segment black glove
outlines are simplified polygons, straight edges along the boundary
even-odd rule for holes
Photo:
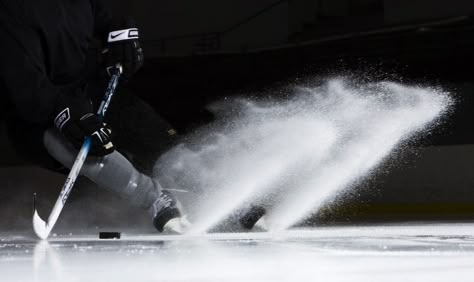
[[[80,149],[87,135],[91,137],[91,144],[90,155],[103,156],[111,153],[115,150],[111,140],[112,129],[100,120],[98,116],[92,113],[92,105],[89,99],[82,97],[64,95],[64,97],[60,97],[57,108],[60,109],[54,120],[54,124],[61,132],[72,144],[75,148]]]
[[[115,22],[111,24],[111,30],[108,35],[107,42],[107,48],[104,52],[107,70],[109,70],[118,63],[121,63],[123,72],[122,77],[127,80],[142,67],[144,60],[143,50],[140,46],[139,39],[139,34],[137,26],[132,19],[127,19],[121,21]]]

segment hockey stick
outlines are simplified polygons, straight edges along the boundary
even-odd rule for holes
[[[36,209],[36,193],[34,196],[34,205],[33,228],[37,236],[42,239],[47,239],[59,216],[76,180],[89,152],[91,144],[91,140],[88,136],[84,142],[79,153],[63,186],[60,194],[51,212],[47,222],[41,219]],[[97,114],[101,118],[103,118],[107,110],[118,83],[120,76],[122,72],[122,68],[120,64],[117,64],[114,68],[113,73],[102,101]]]

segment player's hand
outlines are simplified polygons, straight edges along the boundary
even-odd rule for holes
[[[100,120],[97,115],[92,113],[92,106],[91,102],[83,97],[61,97],[59,102],[57,115],[53,122],[60,131],[76,149],[80,149],[86,137],[91,137],[91,144],[90,155],[103,156],[111,153],[115,150],[112,141],[112,129],[105,123]]]
[[[114,22],[111,26],[111,30],[108,34],[107,43],[107,47],[104,51],[105,59],[107,70],[109,70],[119,62],[122,66],[122,77],[127,80],[131,78],[142,66],[144,61],[144,57],[143,50],[140,45],[139,38],[139,32],[136,24],[133,19],[127,18],[129,19]]]

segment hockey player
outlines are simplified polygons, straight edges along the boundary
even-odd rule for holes
[[[134,143],[144,147],[142,156],[155,159],[162,148],[158,149],[147,145],[151,143],[170,144],[171,136],[166,132],[171,128],[142,101],[125,93],[117,93],[104,123],[98,119],[95,113],[108,81],[107,70],[119,63],[123,66],[123,82],[128,81],[143,64],[144,57],[139,41],[139,31],[132,20],[113,20],[100,0],[50,0],[46,1],[30,0],[0,0],[0,94],[5,102],[8,129],[16,149],[40,165],[51,168],[50,155],[66,167],[70,168],[85,137],[90,136],[92,141],[91,152],[80,173],[100,186],[113,191],[134,205],[148,210],[152,217],[154,226],[160,231],[172,223],[174,231],[180,231],[184,225],[178,203],[171,193],[162,189],[158,181],[137,170],[130,161],[140,165],[140,154],[136,154],[129,144]],[[120,130],[113,132],[114,121]],[[160,140],[146,141],[155,135]],[[146,171],[145,165],[141,165],[141,171]],[[157,124],[149,125],[151,120]],[[160,133],[153,133],[161,128]],[[133,135],[129,140],[126,135]],[[141,122],[144,128],[140,131]]]

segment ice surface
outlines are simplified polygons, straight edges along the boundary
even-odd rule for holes
[[[373,281],[471,281],[474,276],[474,224],[428,224],[354,227],[323,227],[315,229],[305,229],[268,233],[236,233],[176,236],[156,235],[142,236],[124,233],[121,240],[98,240],[98,234],[89,235],[52,237],[49,242],[5,234],[0,235],[0,265],[1,281],[182,281]]]

